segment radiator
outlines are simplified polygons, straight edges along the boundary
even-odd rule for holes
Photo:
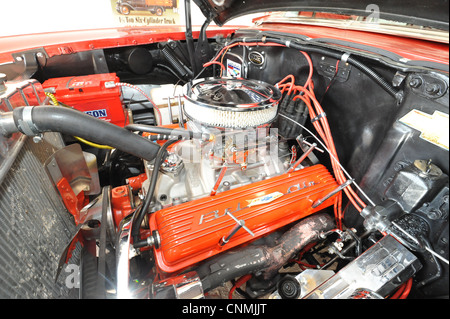
[[[75,250],[71,259],[64,269],[55,283],[55,277],[60,256],[75,231],[75,225],[72,217],[65,208],[59,195],[49,178],[44,168],[45,161],[58,149],[64,146],[60,134],[46,133],[43,140],[35,144],[31,138],[26,138],[10,167],[3,177],[0,188],[0,298],[50,298],[54,299],[73,298],[78,297],[77,268],[80,252],[80,246]]]

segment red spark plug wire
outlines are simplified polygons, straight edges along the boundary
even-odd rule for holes
[[[391,299],[406,299],[411,291],[413,279],[411,277],[408,281],[401,285],[398,289],[390,298]]]
[[[250,280],[252,276],[251,274],[247,274],[237,280],[236,282],[230,290],[228,296],[229,299],[233,299],[232,296],[235,290],[239,288],[245,283],[249,280]]]
[[[345,183],[347,179],[339,163],[339,160],[329,125],[324,112],[314,93],[314,85],[312,78],[314,72],[312,60],[306,52],[300,51],[308,62],[309,68],[309,73],[306,81],[303,86],[295,85],[295,78],[292,74],[287,76],[277,83],[277,85],[282,93],[286,93],[290,96],[294,91],[297,95],[292,100],[300,99],[305,103],[308,108],[311,120],[315,129],[329,151],[331,155],[331,164],[337,181],[341,184]],[[224,71],[225,68],[222,63],[217,61],[223,54],[233,47],[240,46],[277,46],[286,47],[285,45],[271,42],[236,42],[221,49],[214,59],[204,65],[205,67],[214,64],[219,64]],[[344,192],[354,207],[360,212],[366,205],[352,188],[349,186],[344,188]],[[343,217],[342,208],[342,192],[337,195],[334,205],[334,210],[337,223],[341,230]]]

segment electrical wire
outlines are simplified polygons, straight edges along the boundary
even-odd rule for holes
[[[291,121],[302,128],[317,140],[320,145],[325,149],[330,156],[333,167],[338,166],[344,173],[348,178],[348,179],[352,179],[351,175],[348,173],[339,161],[327,146],[324,142],[323,142],[312,132],[303,125],[292,119],[280,113],[279,115]],[[344,216],[341,210],[342,195],[338,195],[335,201],[334,210],[338,229],[342,229],[342,221]],[[356,182],[351,183],[361,192],[371,204],[371,205],[376,206],[359,186]],[[349,199],[355,207],[357,209],[362,210],[355,204],[354,200],[349,197]],[[345,187],[344,191],[348,197],[349,196],[346,190],[350,187]]]
[[[306,81],[303,86],[295,85],[295,79],[293,75],[287,76],[276,84],[282,93],[286,93],[288,99],[290,99],[292,92],[298,93],[293,100],[301,99],[308,107],[310,117],[314,127],[322,140],[320,143],[327,151],[332,159],[331,164],[337,181],[341,184],[345,183],[350,176],[340,163],[326,115],[314,94],[314,85],[312,78],[314,71],[312,61],[308,54],[304,51],[299,51],[305,58],[309,66],[309,73]],[[240,41],[224,46],[212,60],[204,65],[204,67],[214,64],[219,64],[224,69],[223,63],[217,61],[222,55],[222,62],[224,54],[233,47],[238,46],[277,46],[286,47],[286,45],[278,42],[268,41],[261,42],[259,41]],[[367,205],[352,188],[350,185],[343,189],[343,190],[352,204],[360,213]],[[337,223],[339,228],[342,228],[343,213],[342,212],[342,192],[339,192],[334,204],[334,209]],[[371,205],[376,206],[355,182],[353,184],[358,190],[368,201]],[[290,120],[303,127],[300,123],[280,113],[280,115]],[[313,134],[316,139],[318,138]]]
[[[320,104],[315,97],[312,89],[310,86],[310,91],[302,87],[298,87],[299,90],[305,94],[307,98],[311,99],[315,107],[315,111],[317,112],[317,116],[313,116],[316,114],[310,103],[306,103],[309,109],[310,113],[311,120],[314,126],[321,137],[327,145],[329,150],[331,151],[334,157],[338,161],[338,156],[334,144],[329,125],[324,112]],[[346,187],[344,191],[349,199],[358,211],[360,212],[366,205],[352,189],[351,187]],[[346,179],[340,167],[336,165],[332,162],[333,169],[335,173],[337,181],[341,184],[346,183]]]
[[[148,191],[143,201],[143,203],[140,209],[135,211],[136,216],[134,216],[133,220],[132,231],[131,229],[134,244],[138,244],[140,240],[140,227],[142,222],[150,207],[156,186],[157,180],[159,173],[159,169],[163,162],[167,154],[167,148],[171,145],[179,141],[183,137],[178,135],[178,137],[168,140],[159,150],[154,162],[154,168],[150,180]]]
[[[409,280],[408,280],[398,288],[398,290],[389,298],[392,299],[406,299],[411,291],[413,280],[411,277]]]
[[[59,106],[59,102],[58,101],[54,95],[55,94],[53,94],[49,92],[45,92],[45,95],[50,98],[50,99],[52,102],[54,106]]]
[[[341,184],[345,183],[347,180],[342,170],[342,165],[340,165],[337,153],[331,132],[325,113],[316,98],[314,92],[314,85],[312,81],[313,69],[312,61],[306,52],[300,51],[303,54],[307,61],[309,66],[309,74],[304,86],[291,85],[288,92],[288,99],[292,90],[299,93],[299,94],[294,97],[293,101],[300,99],[305,103],[308,108],[311,121],[316,130],[326,146],[327,151],[333,159],[331,162],[337,181]],[[348,198],[355,208],[360,212],[366,205],[350,187],[343,188]],[[342,230],[342,222],[343,218],[342,207],[342,193],[340,192],[336,197],[334,205],[334,212],[338,228]],[[291,76],[288,76],[276,84],[284,90],[285,90],[287,86],[282,84],[286,79],[290,78],[292,83],[296,83]],[[288,117],[280,113],[284,117],[288,118]]]
[[[226,69],[225,68],[223,64],[223,59],[221,59],[222,63],[217,60],[223,55],[230,49],[234,47],[242,45],[249,46],[279,46],[284,47],[285,45],[274,43],[251,42],[236,42],[223,47],[213,59],[203,65],[204,68],[212,64],[219,64],[224,71]]]
[[[351,175],[350,175],[334,156],[323,142],[310,130],[303,125],[292,119],[282,114],[278,115],[281,116],[291,121],[295,124],[301,127],[313,137],[327,152],[330,156],[332,160],[336,162],[340,167],[347,177],[348,179],[352,179]],[[367,194],[360,188],[356,182],[353,182],[353,184],[370,203],[371,205],[375,206],[374,202],[369,198]]]
[[[335,72],[329,83],[322,96],[320,101],[319,101],[322,105],[323,99],[324,101],[325,96],[331,87],[334,83],[337,77],[339,69],[339,66],[340,60],[337,60],[337,62],[335,68]]]
[[[275,85],[282,91],[282,94],[286,93],[287,99],[291,101],[302,100],[308,108],[311,121],[314,127],[322,141],[318,137],[296,121],[280,113],[280,115],[295,123],[310,133],[326,150],[330,156],[333,170],[336,179],[342,186],[351,176],[340,163],[326,115],[321,106],[314,93],[314,85],[312,78],[314,72],[312,61],[306,51],[318,53],[332,57],[337,59],[336,70],[334,75],[327,88],[325,93],[327,92],[337,75],[339,63],[343,54],[347,54],[347,63],[352,64],[376,82],[386,91],[397,99],[401,98],[401,92],[394,89],[385,79],[380,76],[373,70],[344,52],[335,51],[309,45],[303,45],[291,40],[274,37],[268,37],[264,36],[261,38],[248,38],[236,39],[221,48],[215,56],[210,62],[204,64],[204,68],[197,74],[196,79],[209,65],[218,64],[224,70],[223,60],[226,53],[232,48],[238,46],[258,46],[262,47],[267,46],[273,47],[278,46],[296,49],[303,54],[309,65],[309,74],[303,86],[296,85],[294,76],[289,75]],[[365,198],[370,205],[375,206],[375,204],[361,188],[358,184],[353,181],[351,185],[347,186],[343,190],[350,202],[360,213],[367,205],[359,196],[352,187],[356,187],[357,191]],[[342,192],[339,192],[335,199],[334,208],[336,219],[339,227],[342,227],[343,214],[342,211]],[[297,94],[291,99],[291,93]]]
[[[295,90],[304,94],[304,96],[298,95],[306,104],[309,110],[309,114],[314,127],[321,137],[324,142],[324,144],[313,134],[312,134],[327,151],[333,160],[331,161],[336,179],[341,185],[347,181],[346,176],[352,181],[352,178],[340,163],[338,157],[326,116],[321,116],[325,113],[314,95],[313,87],[313,83],[311,80],[312,61],[305,52],[302,52],[307,59],[310,67],[310,74],[305,84],[305,87],[295,86]],[[367,206],[351,187],[348,186],[343,189],[349,200],[358,211],[360,212]],[[342,194],[341,191],[335,199],[334,210],[338,228],[342,230],[342,221],[344,217],[341,207],[342,199]],[[367,200],[372,206],[376,206],[375,204],[360,187],[357,183],[353,182],[353,183],[358,190]],[[433,251],[427,246],[426,250],[435,256],[448,264],[448,260]],[[280,115],[292,121],[305,129],[307,129],[299,123],[280,113]],[[335,76],[337,74],[339,61],[338,59],[336,66]],[[393,222],[394,225],[401,230],[403,229]],[[314,109],[309,101],[313,101]],[[409,284],[409,289],[411,289]]]
[[[225,68],[223,64],[221,62],[211,61],[212,62],[208,62],[203,65],[205,67],[207,67],[214,64],[219,65],[221,68],[222,75],[225,71]]]
[[[333,140],[328,122],[326,119],[325,113],[317,100],[314,95],[311,91],[299,86],[297,88],[301,91],[314,103],[315,110],[310,103],[305,103],[308,107],[310,116],[314,126],[321,137],[327,146],[327,147],[332,154],[335,160],[332,164],[336,179],[341,184],[345,183],[347,179],[342,172],[340,165],[336,165],[339,161],[336,149]],[[346,187],[344,191],[347,195],[349,199],[358,211],[361,212],[366,205],[359,197],[350,187]]]
[[[133,89],[137,91],[145,97],[152,105],[154,112],[156,113],[155,115],[155,121],[157,125],[160,125],[162,122],[162,116],[160,110],[153,101],[143,90],[136,86],[131,84],[122,82],[115,83],[116,86],[121,87],[127,87]],[[156,118],[156,114],[159,115]]]
[[[406,299],[408,296],[410,292],[412,287],[413,279],[411,278],[406,282],[405,287],[403,291],[399,297],[397,298],[400,299]]]
[[[317,244],[317,242],[312,242],[307,245],[301,250],[296,259],[292,260],[293,262],[297,263],[302,270],[305,270],[306,268],[319,269],[325,265],[326,264],[313,265],[302,261],[304,254],[309,251],[313,249]]]
[[[232,296],[235,290],[239,288],[245,283],[252,278],[252,276],[251,274],[247,274],[237,280],[236,282],[230,290],[228,296],[229,299],[233,299]]]
[[[307,80],[304,85],[305,88],[310,86],[311,83],[312,85],[313,67],[312,61],[311,59],[307,53],[303,51],[299,51],[303,54],[307,61],[310,69],[309,74]]]
[[[113,147],[106,145],[98,144],[87,140],[77,136],[74,136],[75,139],[89,146],[100,149],[110,149],[108,150],[114,149]]]
[[[224,65],[224,61],[223,61],[225,56],[229,49],[228,47],[227,50],[226,49],[222,55],[222,57],[220,63],[223,67]]]

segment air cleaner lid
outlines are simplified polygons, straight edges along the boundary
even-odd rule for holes
[[[189,101],[195,104],[226,111],[246,111],[259,110],[275,106],[279,101],[281,97],[281,93],[276,87],[260,81],[234,78],[210,78],[202,79],[193,83],[187,84],[185,88],[185,98]]]

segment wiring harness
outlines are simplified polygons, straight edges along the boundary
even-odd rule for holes
[[[319,143],[326,149],[329,154],[331,159],[331,163],[336,180],[342,185],[346,183],[351,177],[345,170],[340,163],[326,114],[316,97],[314,90],[314,83],[312,79],[314,70],[312,61],[308,53],[304,51],[300,51],[306,60],[309,66],[309,73],[307,79],[303,85],[297,84],[294,75],[290,74],[279,81],[276,85],[284,96],[283,101],[290,101],[295,102],[299,100],[303,102],[307,107],[310,120],[320,138]],[[288,43],[271,42],[267,39],[264,41],[238,41],[223,47],[211,61],[203,65],[205,68],[215,64],[219,65],[223,73],[225,68],[221,61],[224,54],[233,47],[240,46],[269,46],[294,47]],[[352,205],[360,212],[367,206],[350,184],[342,189]],[[342,191],[336,197],[334,209],[337,227],[342,230],[342,221],[344,217],[342,209]],[[301,126],[301,124],[290,118],[280,113],[288,120],[292,121]],[[373,204],[357,185],[356,187],[364,195],[371,204]],[[335,67],[338,68],[339,59]],[[311,135],[318,139],[314,134]],[[356,184],[352,181],[355,186]]]

